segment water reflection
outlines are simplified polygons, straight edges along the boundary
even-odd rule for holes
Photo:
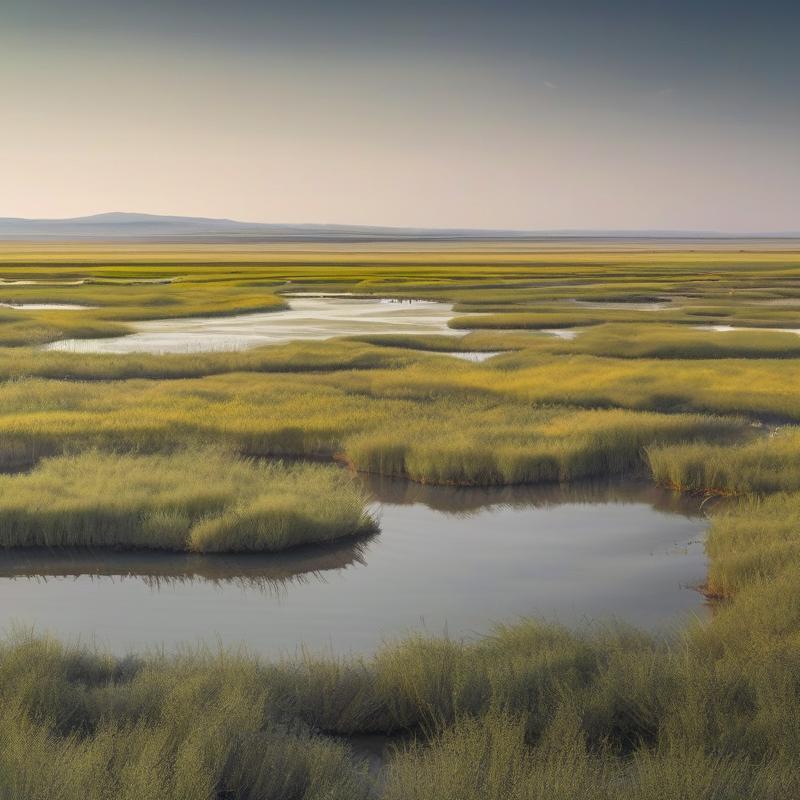
[[[278,593],[291,582],[301,583],[324,578],[324,572],[366,563],[364,555],[370,536],[340,542],[299,547],[283,553],[269,554],[218,554],[208,555],[146,551],[124,552],[104,549],[66,548],[55,550],[36,548],[0,551],[0,578],[76,578],[82,576],[128,578],[138,578],[151,589],[158,589],[174,583],[200,581],[213,584],[238,585],[244,588],[261,590],[270,593]]]
[[[701,501],[696,497],[665,490],[646,480],[589,480],[570,483],[547,483],[532,485],[457,487],[430,485],[378,475],[360,474],[359,478],[378,502],[395,505],[421,504],[432,510],[455,514],[467,514],[492,507],[521,508],[544,508],[569,504],[624,504],[645,503],[657,511],[697,518],[702,517]]]
[[[448,323],[454,315],[451,304],[424,300],[392,300],[377,298],[314,295],[302,297],[290,297],[290,309],[228,316],[165,319],[130,323],[138,332],[127,336],[98,339],[69,339],[46,344],[43,349],[74,352],[119,353],[147,352],[156,354],[237,351],[264,345],[283,344],[296,340],[323,340],[331,338],[372,334],[388,335],[397,334],[409,335],[430,334],[464,336],[464,331],[449,328]]]
[[[418,630],[461,637],[485,633],[494,623],[531,615],[578,625],[589,619],[615,618],[654,630],[670,627],[687,615],[708,613],[703,596],[693,588],[705,580],[706,564],[702,543],[706,522],[697,502],[642,483],[596,482],[562,486],[475,488],[430,487],[394,479],[366,476],[365,483],[379,507],[382,533],[370,538],[272,555],[214,556],[100,552],[7,552],[0,554],[0,627],[20,622],[67,637],[91,638],[119,652],[150,646],[214,640],[233,646],[241,644],[272,656],[291,654],[302,646],[341,653],[373,651],[382,642]]]

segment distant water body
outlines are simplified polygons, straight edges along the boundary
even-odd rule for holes
[[[131,323],[137,332],[128,336],[96,339],[68,339],[47,344],[44,349],[83,353],[179,353],[237,351],[270,344],[282,344],[297,340],[322,340],[337,337],[377,334],[435,334],[461,337],[465,332],[447,327],[454,314],[452,304],[430,301],[363,298],[340,295],[336,296],[301,296],[289,297],[291,309],[222,317],[167,319]]]

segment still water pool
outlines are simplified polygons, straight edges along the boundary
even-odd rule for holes
[[[401,480],[365,479],[379,509],[382,532],[370,539],[302,549],[275,556],[207,556],[96,552],[0,552],[0,627],[23,624],[67,638],[93,642],[119,653],[151,646],[203,642],[240,645],[271,656],[296,653],[301,647],[341,654],[370,652],[383,642],[416,630],[461,637],[486,633],[494,623],[531,615],[573,625],[614,618],[653,630],[666,630],[691,616],[708,614],[703,596],[693,588],[704,580],[706,565],[702,542],[707,522],[695,502],[644,484],[606,484],[488,489],[429,488]]]

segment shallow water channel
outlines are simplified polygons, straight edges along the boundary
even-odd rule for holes
[[[46,310],[79,311],[95,308],[95,306],[69,303],[12,303],[0,302],[0,307],[10,309],[27,311]]]
[[[93,641],[120,654],[149,646],[204,642],[240,645],[271,656],[295,654],[302,647],[339,654],[372,652],[379,644],[415,630],[461,637],[486,633],[494,622],[512,622],[525,614],[577,625],[589,620],[614,618],[654,630],[666,630],[692,615],[708,614],[703,596],[693,588],[704,580],[706,566],[702,542],[707,522],[695,501],[641,483],[477,489],[426,487],[403,480],[365,479],[381,514],[381,533],[369,539],[305,548],[278,555],[210,556],[99,552],[0,551],[0,626],[22,624],[66,638]]]
[[[291,309],[229,316],[168,319],[131,323],[137,332],[128,336],[96,339],[70,339],[47,344],[45,349],[75,352],[120,353],[146,352],[159,354],[222,351],[237,351],[263,345],[282,344],[297,340],[320,340],[337,337],[371,334],[443,334],[462,337],[466,331],[449,328],[447,323],[454,315],[451,304],[430,301],[385,299],[319,295],[288,297]]]

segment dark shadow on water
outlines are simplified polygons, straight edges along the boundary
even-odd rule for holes
[[[360,474],[359,478],[377,501],[384,504],[401,505],[421,504],[433,510],[451,514],[467,515],[489,508],[545,508],[569,504],[602,504],[609,503],[650,505],[654,510],[693,518],[705,516],[701,507],[702,499],[661,488],[646,480],[590,480],[571,483],[546,483],[542,484],[487,487],[455,487],[420,484],[407,480],[376,475]]]
[[[0,578],[63,578],[84,576],[138,578],[153,588],[176,583],[200,581],[216,584],[241,584],[243,588],[258,589],[268,592],[278,592],[289,583],[299,583],[322,578],[325,572],[365,564],[365,552],[374,536],[349,539],[335,543],[298,547],[282,553],[248,554],[215,554],[169,553],[143,550],[126,552],[107,549],[67,548],[57,549],[32,548],[0,550]]]

